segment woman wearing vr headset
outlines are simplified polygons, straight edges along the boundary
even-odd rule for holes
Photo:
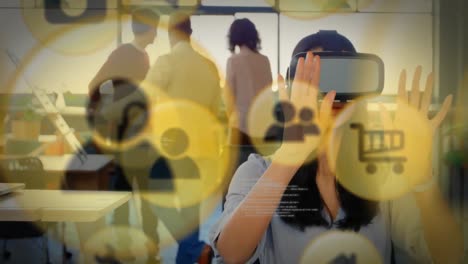
[[[308,144],[306,140],[300,147],[284,144],[268,159],[254,154],[236,170],[226,198],[225,209],[218,223],[214,226],[210,235],[210,240],[220,263],[299,263],[308,243],[331,229],[353,231],[367,238],[375,246],[384,263],[459,263],[462,255],[462,237],[449,209],[442,199],[437,186],[430,181],[431,175],[427,175],[425,187],[407,195],[403,198],[385,202],[370,201],[357,196],[346,189],[336,180],[336,176],[330,168],[330,163],[324,150],[318,149],[316,144]],[[327,93],[320,106],[317,99],[321,65],[320,56],[314,56],[312,52],[325,51],[335,51],[356,52],[349,40],[333,31],[314,34],[300,40],[293,53],[307,52],[307,56],[298,60],[291,89],[291,96],[288,98],[283,79],[279,77],[279,91],[281,101],[287,101],[295,106],[308,106],[317,113],[317,122],[324,132],[331,124],[333,103],[336,95],[335,90]],[[316,210],[293,212],[292,217],[278,214],[280,204],[294,201],[299,208],[316,208]],[[443,120],[451,104],[451,97],[447,97],[440,111],[431,121],[435,129]],[[419,76],[416,76],[411,96],[419,96]],[[296,186],[307,190],[292,195],[289,186]],[[296,165],[283,163],[283,158],[296,158]],[[400,85],[399,97],[406,97],[405,85]],[[305,162],[313,152],[317,152],[317,158],[310,162]],[[427,86],[423,98],[430,97],[431,88]],[[404,214],[418,211],[414,220]],[[255,207],[262,209],[260,214],[255,213]]]

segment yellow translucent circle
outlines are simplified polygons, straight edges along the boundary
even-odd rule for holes
[[[160,13],[170,14],[176,11],[181,11],[188,15],[191,15],[195,13],[200,5],[201,1],[195,0],[173,0],[155,1],[149,2],[146,0],[122,0],[122,6],[136,6],[152,8]]]
[[[403,6],[402,2],[396,1],[385,1],[367,0],[360,0],[359,3],[359,11],[367,11],[367,8],[371,7],[375,4],[378,8],[379,5],[385,7],[382,9],[376,9],[379,10],[396,10],[394,9],[398,10],[401,9],[402,4]]]
[[[219,206],[219,194],[215,194],[206,198],[205,200],[193,206],[184,208],[168,208],[153,204],[145,209],[151,211],[150,214],[154,214],[154,222],[148,222],[150,219],[142,219],[143,213],[147,214],[149,213],[140,211],[141,200],[143,193],[134,190],[132,200],[136,210],[134,215],[129,215],[131,224],[130,226],[124,225],[118,225],[96,226],[100,228],[88,237],[79,237],[84,240],[78,245],[73,243],[68,245],[68,249],[82,247],[83,253],[88,256],[98,256],[103,258],[112,256],[122,261],[139,261],[144,260],[149,256],[158,256],[162,252],[167,249],[173,248],[181,240],[192,234],[199,229],[201,224],[206,222],[207,220]],[[150,237],[144,233],[143,224],[155,229],[157,237]],[[54,234],[50,236],[62,241],[62,237],[57,236],[60,234]],[[143,223],[140,221],[147,221]]]
[[[89,8],[84,0],[76,1],[69,1],[71,6],[69,7],[46,9],[45,3],[40,3],[44,6],[37,8],[28,8],[27,1],[22,0],[23,7],[22,12],[23,19],[32,35],[36,38],[41,45],[49,48],[60,53],[72,55],[92,53],[113,43],[117,38],[117,26],[120,22],[118,19],[118,12],[116,8],[111,8],[114,1],[108,0],[99,0],[94,3],[92,8]],[[50,41],[58,36],[59,34],[60,38],[53,41]]]
[[[154,102],[154,97],[151,95],[153,86],[146,82],[144,82],[138,86],[140,88],[134,93],[141,93],[134,97],[133,101],[123,104],[117,103],[113,105],[103,105],[102,114],[104,117],[114,115],[117,111],[119,114],[117,120],[114,120],[114,126],[108,128],[108,133],[103,134],[101,130],[96,128],[99,124],[94,124],[94,127],[91,127],[92,131],[92,139],[98,146],[107,151],[124,151],[137,145],[141,142],[146,140],[147,137],[150,133],[150,127],[151,109]],[[135,103],[136,102],[144,103],[147,107],[146,111],[147,117],[146,122],[139,131],[133,131],[132,135],[130,135],[124,131],[123,140],[117,140],[118,126],[121,122],[123,113],[126,106],[131,103]],[[126,130],[131,129],[132,125],[130,122]],[[108,117],[112,119],[116,117]]]
[[[121,142],[109,140],[108,138],[102,136],[99,132],[95,131],[93,131],[92,138],[95,143],[107,152],[118,151],[124,151],[130,148],[134,147],[143,141],[147,140],[146,134],[148,129],[148,125],[146,125],[144,129],[138,134],[131,138]]]
[[[342,0],[337,0],[333,1],[327,0],[285,0],[279,1],[278,5],[275,5],[277,1],[273,0],[265,0],[265,2],[272,6],[272,7],[276,9],[283,15],[296,19],[319,19],[330,15],[336,13],[341,13],[354,11],[356,7],[356,3],[354,1]]]
[[[131,222],[131,226],[123,225],[97,225],[97,230],[88,236],[90,237],[80,237],[80,245],[73,242],[67,245],[69,249],[82,247],[83,253],[88,256],[110,257],[111,256],[123,261],[128,261],[132,260],[137,261],[143,260],[150,256],[157,256],[163,251],[171,248],[178,244],[180,240],[185,238],[200,228],[200,224],[205,223],[219,205],[219,194],[212,195],[200,203],[188,208],[167,208],[156,205],[152,205],[145,208],[155,215],[154,222],[148,222],[149,219],[142,219],[144,213],[139,210],[141,202],[141,194],[137,191],[133,193],[134,200],[130,200],[136,207],[135,215],[127,216],[136,222]],[[157,237],[149,237],[144,232],[141,220],[146,221],[144,224],[155,229]],[[50,238],[63,241],[63,237],[58,234],[50,234]],[[46,231],[46,226],[38,226]]]
[[[188,207],[181,208],[173,207],[169,208],[160,206],[153,204],[153,209],[159,220],[158,225],[159,247],[161,251],[165,249],[170,248],[177,244],[181,240],[192,234],[195,231],[200,228],[201,224],[205,223],[219,205],[220,198],[219,194],[215,194],[208,197],[198,204]],[[145,194],[142,194],[144,199]]]
[[[0,126],[0,136],[5,145],[1,152],[7,157],[10,156],[13,160],[21,157],[34,159],[37,154],[30,154],[38,150],[41,144],[38,141],[38,135],[40,132],[40,121],[29,122],[19,119],[19,127],[24,132],[21,136],[12,134],[6,130],[7,126]],[[17,89],[19,85],[24,85],[23,74],[28,70],[27,63],[33,60],[40,51],[42,47],[36,46],[26,55],[23,61],[17,62],[15,73],[7,80],[5,87],[4,106],[0,110],[0,120],[12,120],[12,116],[16,111],[14,104],[16,100],[13,92]],[[38,189],[43,187],[44,181],[44,175],[39,175],[41,172],[36,173],[38,177],[29,177],[28,173],[24,171],[20,173],[16,172],[14,165],[13,168],[9,167],[0,168],[0,177],[7,182],[20,182],[25,183],[28,188],[34,188]],[[18,153],[11,153],[8,146],[11,139],[15,140],[15,138],[19,141],[14,144],[13,152],[20,152]],[[59,185],[62,181],[63,173],[58,173],[59,175],[53,175],[53,178],[59,180],[54,182]],[[25,210],[25,214],[29,214],[29,210]]]
[[[300,262],[301,264],[318,263],[343,263],[364,264],[371,263],[376,264],[383,263],[380,255],[374,245],[366,238],[354,232],[329,231],[313,240],[309,246],[305,249]]]
[[[223,145],[226,141],[225,129],[211,113],[203,107],[192,102],[181,100],[172,100],[156,105],[151,114],[151,134],[147,136],[147,144],[138,145],[126,151],[120,155],[120,163],[124,169],[126,175],[130,180],[134,177],[147,177],[151,173],[151,178],[146,189],[140,189],[143,198],[159,206],[172,208],[177,207],[188,207],[199,203],[219,190],[225,182],[225,178],[229,170],[229,157],[221,153]]]
[[[122,4],[123,8],[118,8],[116,1],[112,0],[81,0],[62,1],[62,3],[68,3],[68,6],[62,4],[61,8],[50,8],[46,9],[45,3],[40,3],[41,6],[34,8],[29,7],[29,0],[21,0],[23,8],[21,10],[23,19],[30,32],[38,41],[43,46],[66,55],[72,55],[89,54],[111,45],[115,45],[118,38],[118,30],[122,24],[129,22],[130,16],[125,18],[120,14],[131,11],[129,7],[137,4],[132,0],[124,0]],[[189,0],[178,2],[188,16],[192,14],[198,9],[198,2]],[[157,13],[163,13],[157,9],[172,12],[180,9],[168,3],[163,5],[147,6]],[[168,25],[164,23],[163,28],[167,28]],[[88,6],[89,1],[92,3]]]
[[[84,254],[94,256],[98,256],[102,258],[113,258],[121,261],[138,260],[142,261],[147,257],[149,252],[152,256],[159,251],[158,246],[154,241],[146,236],[141,229],[125,226],[109,226],[95,232],[84,244]]]
[[[280,122],[277,117],[278,109],[280,109],[279,104],[284,102],[275,99],[271,88],[266,88],[255,98],[249,111],[248,120],[248,129],[251,140],[258,152],[265,156],[273,155],[280,147],[288,150],[286,155],[277,158],[279,162],[289,165],[302,165],[304,162],[303,150],[309,150],[309,154],[305,158],[305,162],[310,162],[316,157],[319,146],[322,140],[323,130],[317,122],[317,114],[311,109],[309,105],[292,105],[292,113],[289,111],[293,117],[285,122]],[[302,110],[310,110],[313,116],[311,120],[305,122],[300,118]],[[281,133],[282,129],[292,131],[294,135],[287,139],[283,139]]]
[[[339,182],[350,191],[359,196],[366,199],[382,201],[397,198],[410,191],[412,187],[422,182],[430,171],[432,144],[432,129],[427,118],[417,110],[405,103],[397,102],[398,107],[395,119],[391,118],[391,122],[387,122],[382,116],[378,105],[366,98],[358,101],[345,108],[337,117],[332,132],[328,154],[333,169]]]
[[[457,101],[454,105],[455,109],[454,116],[454,123],[455,123],[449,133],[454,134],[458,137],[461,138],[465,135],[462,135],[468,126],[468,121],[466,117],[466,111],[464,105],[464,100],[457,100]],[[457,95],[458,98],[468,98],[468,70],[466,70],[464,74],[463,80],[462,83],[462,87],[466,87],[464,89],[460,89]]]

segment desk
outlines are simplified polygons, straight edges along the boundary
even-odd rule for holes
[[[39,156],[39,158],[43,164],[44,171],[49,175],[59,175],[59,177],[64,176],[66,185],[64,188],[74,190],[108,190],[109,188],[110,174],[113,169],[112,157],[105,155],[88,155],[87,161],[83,165],[76,155],[70,154],[66,155],[58,156]]]
[[[96,222],[110,212],[128,201],[131,196],[130,192],[63,191],[55,190],[23,190],[0,197],[0,221],[39,222],[59,223],[60,222]],[[71,254],[67,252],[66,247],[64,242],[63,247],[62,263],[66,263]],[[65,241],[65,233],[62,229],[62,241]]]
[[[54,156],[38,156],[43,165],[44,170],[50,172],[64,172],[62,171],[85,173],[95,172],[102,169],[112,161],[112,157],[105,155],[87,155],[88,158],[84,164],[82,164],[78,157],[73,154],[64,154],[66,155]]]
[[[46,188],[51,189],[61,189],[61,186],[66,189],[79,190],[108,190],[111,173],[114,169],[113,158],[108,155],[88,155],[86,162],[82,164],[77,155],[71,154],[57,156],[37,156],[43,166],[44,173],[40,173],[44,179],[40,178],[42,183],[46,182],[51,185]],[[38,171],[21,171],[21,177],[12,170],[7,178],[9,182],[25,182],[28,188],[42,189],[44,185],[32,184],[38,181]],[[2,157],[11,159],[18,158],[24,158],[24,156],[15,156],[10,155]]]
[[[87,111],[86,107],[79,107],[71,106],[67,106],[65,107],[56,109],[58,110],[58,111],[61,115],[80,116],[85,116]],[[35,111],[45,113],[43,110],[37,110]]]
[[[78,116],[82,116],[86,115],[86,107],[74,106],[64,106],[66,107],[59,108],[57,109],[59,114],[64,115]],[[10,106],[6,108],[4,107],[0,107],[0,109],[4,111],[8,111],[7,113],[17,112],[22,111],[29,109],[28,106]],[[35,112],[39,114],[45,115],[47,113],[41,108],[39,109],[35,109]]]
[[[128,201],[131,197],[131,192],[113,192],[91,191],[71,191],[49,190],[23,190],[0,197],[0,221],[32,221],[55,222],[93,222],[99,219]]]
[[[24,189],[25,185],[24,183],[0,183],[0,196],[11,193],[12,192],[17,190]]]

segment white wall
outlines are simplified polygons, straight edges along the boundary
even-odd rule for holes
[[[225,76],[226,62],[231,54],[228,48],[228,41],[227,37],[229,28],[234,19],[239,18],[249,18],[256,24],[262,41],[262,48],[261,52],[269,56],[273,72],[276,76],[277,62],[277,34],[277,14],[257,14],[239,13],[235,16],[223,15],[216,16],[212,15],[202,16],[192,16],[191,20],[193,30],[192,41],[201,47],[203,52],[207,52],[209,57],[213,59],[218,68],[220,74],[223,78]],[[147,51],[153,63],[157,57],[170,51],[168,40],[167,30],[164,26],[160,26],[156,40],[154,44],[150,46]],[[131,41],[133,36],[131,30],[130,16],[123,16],[122,30],[123,42],[127,42]],[[162,25],[167,25],[168,16],[161,16]]]

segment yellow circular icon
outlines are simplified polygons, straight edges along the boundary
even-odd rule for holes
[[[303,264],[315,263],[338,264],[344,263],[355,264],[364,264],[371,263],[376,264],[383,263],[380,254],[372,243],[364,237],[354,232],[330,231],[313,240],[309,246],[307,246],[302,256],[300,263]]]
[[[419,184],[429,171],[431,159],[432,141],[432,129],[426,117],[406,103],[397,100],[397,110],[392,119],[390,110],[381,109],[373,98],[363,98],[345,108],[336,118],[331,137],[328,154],[338,181],[350,191],[362,198],[379,201],[397,198],[408,192],[414,185]]]
[[[155,205],[145,208],[151,212],[136,211],[134,216],[126,215],[126,217],[130,217],[137,221],[133,226],[119,225],[104,226],[95,232],[88,238],[83,237],[84,253],[89,256],[97,256],[102,259],[114,257],[116,259],[124,261],[138,261],[143,258],[147,257],[158,256],[163,251],[174,247],[181,240],[192,234],[200,228],[200,224],[205,222],[213,213],[219,204],[219,195],[213,195],[204,200],[202,203],[190,207],[182,208],[168,208]],[[133,194],[136,207],[141,194],[137,192]],[[154,231],[147,235],[148,229],[144,227],[154,228]],[[154,214],[153,218],[145,218],[145,214]],[[143,226],[137,225],[140,220]]]
[[[94,256],[98,260],[110,260],[112,259],[116,261],[143,261],[149,256],[153,256],[157,255],[159,250],[153,239],[148,238],[143,232],[142,230],[126,226],[112,226],[108,227],[105,227],[95,233],[83,243],[84,245],[84,255]]]
[[[353,11],[356,9],[356,5],[354,1],[344,0],[283,0],[278,2],[274,0],[266,0],[264,1],[274,8],[283,15],[296,19],[319,19],[330,15],[336,13],[341,13]]]
[[[105,95],[101,95],[99,100],[89,102],[87,108],[87,118],[88,124],[92,132],[92,136],[93,140],[99,147],[108,151],[124,151],[136,145],[145,140],[150,131],[151,108],[154,103],[154,98],[150,95],[152,86],[147,85],[145,82],[139,85],[126,81],[124,85],[132,85],[134,88],[134,92],[128,96],[133,99],[129,100],[124,99],[121,101],[113,102],[112,99],[106,101]]]
[[[165,14],[170,14],[179,11],[183,12],[184,14],[191,15],[195,13],[200,5],[201,1],[195,0],[171,0],[155,1],[149,2],[146,0],[122,0],[122,4],[124,7],[141,6],[148,6],[148,8],[151,8]]]
[[[186,238],[191,235],[196,231],[200,229],[201,224],[206,222],[207,220],[213,213],[219,204],[219,196],[217,194],[208,197],[200,203],[189,207],[179,208],[174,207],[170,208],[159,206],[153,204],[153,210],[158,219],[158,225],[159,247],[161,251],[178,244],[179,241]]]
[[[457,100],[457,102],[454,106],[455,108],[453,124],[451,128],[443,134],[449,134],[454,135],[458,138],[463,138],[464,134],[468,129],[468,121],[466,117],[466,112],[464,108],[463,100]],[[462,86],[467,87],[468,87],[468,70],[466,70],[463,77]],[[458,97],[463,98],[468,98],[468,91],[467,89],[463,89],[459,92]]]
[[[63,54],[87,54],[111,45],[117,38],[117,23],[121,23],[118,19],[118,10],[116,9],[115,2],[110,0],[98,0],[46,1],[40,2],[41,6],[34,8],[28,7],[26,0],[22,0],[23,7],[22,12],[23,19],[29,30],[42,46],[50,48]]]
[[[305,162],[311,162],[317,155],[319,145],[322,139],[322,132],[323,128],[317,123],[317,115],[316,110],[307,105],[300,106],[288,101],[279,101],[275,100],[273,92],[270,88],[266,88],[255,98],[249,112],[248,119],[248,129],[250,137],[256,148],[262,155],[267,156],[271,155],[277,151],[281,147],[285,154],[278,158],[278,162],[290,165],[301,165]],[[305,150],[309,153],[304,154]]]
[[[117,44],[118,34],[118,29],[128,22],[128,18],[124,19],[122,15],[131,12],[133,7],[139,1],[127,0],[123,0],[120,7],[114,0],[80,0],[58,1],[38,1],[38,6],[31,8],[28,0],[21,0],[22,6],[21,10],[23,19],[30,32],[38,41],[43,46],[63,54],[72,55],[89,54],[106,47]],[[199,5],[197,1],[185,0],[187,1],[181,1],[162,3],[149,7],[157,12],[160,10],[170,13],[177,10],[181,7],[187,15],[193,14],[197,9]]]
[[[151,133],[147,137],[147,141],[126,150],[120,156],[120,163],[124,169],[125,173],[130,182],[134,177],[141,178],[149,178],[139,189],[143,198],[159,206],[171,208],[186,207],[198,204],[217,191],[225,182],[225,178],[229,170],[229,158],[221,154],[222,147],[226,140],[225,129],[211,113],[203,107],[193,102],[182,100],[172,100],[157,104],[152,111],[151,118]]]

